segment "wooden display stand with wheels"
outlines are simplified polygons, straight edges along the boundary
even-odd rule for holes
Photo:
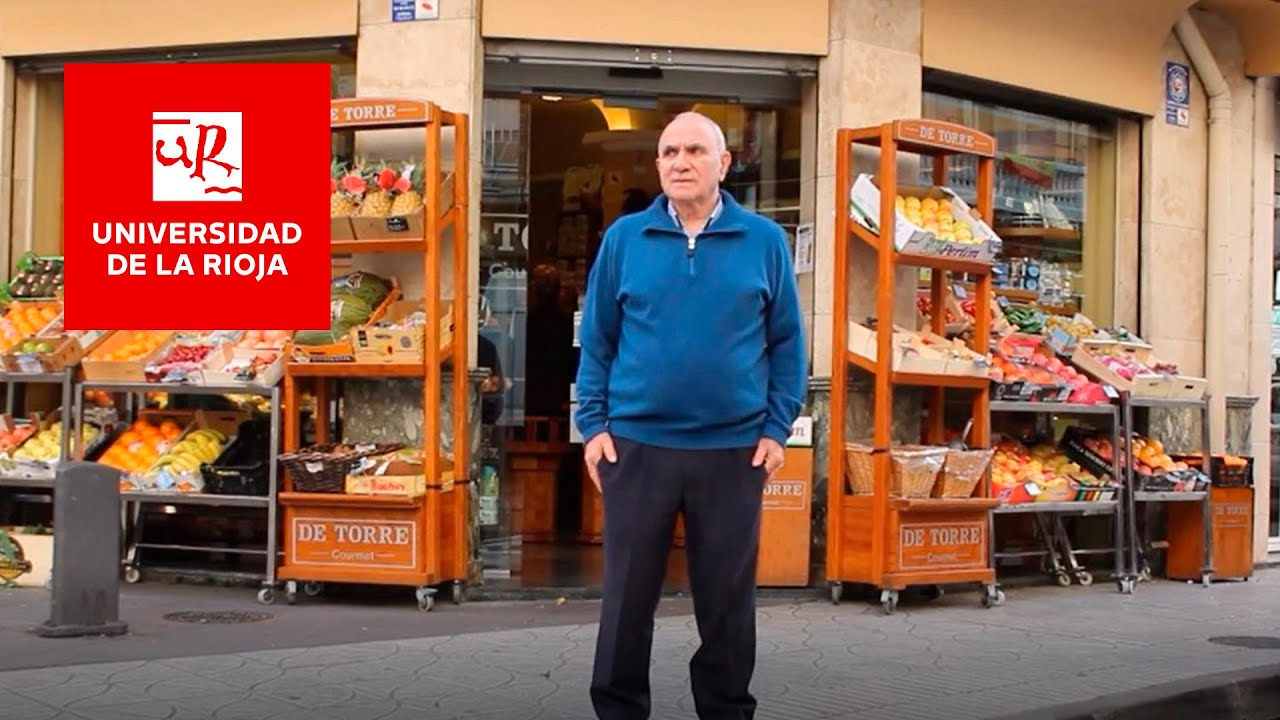
[[[840,601],[843,581],[865,584],[881,589],[881,603],[887,614],[896,608],[899,591],[911,586],[979,583],[985,586],[982,600],[985,607],[1003,602],[989,555],[993,509],[999,501],[989,498],[990,473],[986,471],[969,498],[897,497],[893,495],[892,416],[894,386],[925,387],[929,410],[923,434],[926,445],[944,446],[944,400],[947,390],[966,392],[972,397],[971,448],[990,448],[989,380],[986,376],[928,373],[898,368],[894,339],[895,271],[902,266],[931,268],[932,307],[943,307],[945,270],[974,276],[977,308],[971,348],[985,356],[990,335],[991,262],[967,258],[957,251],[951,255],[898,252],[892,231],[884,238],[853,220],[849,214],[854,179],[850,168],[856,145],[879,147],[878,212],[872,214],[878,228],[898,228],[895,200],[901,187],[898,180],[899,152],[934,157],[934,186],[946,186],[948,158],[959,154],[977,157],[978,212],[988,226],[992,223],[995,139],[960,125],[921,120],[899,120],[876,127],[838,130],[836,148],[834,310],[826,564],[833,602]],[[874,479],[867,494],[854,494],[853,484],[846,482],[846,402],[850,364],[873,376],[874,400],[871,464]],[[849,294],[850,242],[868,244],[875,252],[876,294],[873,360],[850,349]],[[933,313],[933,332],[942,336],[945,313]]]
[[[299,581],[311,595],[325,582],[414,586],[419,609],[431,610],[437,585],[452,581],[453,602],[461,602],[469,558],[467,519],[469,515],[467,341],[470,326],[467,308],[467,221],[468,116],[413,99],[334,99],[330,121],[334,132],[413,128],[424,131],[424,213],[421,234],[414,233],[417,217],[386,219],[387,237],[331,238],[333,253],[404,253],[408,265],[416,254],[423,267],[425,322],[421,362],[337,361],[288,362],[284,382],[284,442],[286,452],[298,451],[301,439],[299,397],[304,384],[314,388],[316,443],[329,443],[328,408],[333,386],[346,378],[411,378],[423,380],[423,455],[425,488],[399,495],[357,495],[340,492],[297,493],[287,474],[279,498],[283,513],[284,556],[278,572],[292,603]],[[446,338],[437,319],[443,316],[441,256],[446,230],[452,227],[453,304],[453,334]],[[443,364],[450,361],[453,369],[452,408],[453,461],[446,459],[441,447],[441,395]],[[442,172],[443,128],[454,128],[454,176],[446,182]],[[264,601],[272,600],[268,587]]]

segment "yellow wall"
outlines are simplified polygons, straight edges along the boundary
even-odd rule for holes
[[[1149,115],[1157,114],[1162,95],[1162,68],[1157,60],[1174,22],[1194,0],[1073,0],[1069,2],[1028,2],[1024,0],[923,0],[922,52],[925,66]]]
[[[0,57],[120,50],[170,46],[205,45],[355,35],[360,0],[183,0],[5,0],[0,3]]]
[[[754,51],[823,55],[827,53],[828,29],[828,0],[794,0],[783,6],[774,3],[725,0],[652,0],[648,2],[586,2],[582,0],[484,0],[481,9],[481,30],[484,37],[534,39],[582,42],[601,42],[632,45]]]

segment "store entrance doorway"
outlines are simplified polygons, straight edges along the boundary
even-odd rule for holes
[[[573,382],[577,372],[576,319],[589,273],[605,231],[619,216],[647,208],[661,191],[654,162],[660,130],[679,112],[696,109],[722,125],[734,160],[725,188],[746,206],[771,216],[793,231],[800,218],[801,112],[798,87],[793,102],[749,103],[721,96],[671,97],[659,93],[612,96],[608,93],[544,89],[537,92],[487,92],[482,112],[483,188],[481,211],[479,359],[499,367],[503,379],[490,383],[480,455],[485,467],[479,489],[482,556],[488,586],[597,588],[601,583],[601,501],[583,466],[582,444],[573,426]],[[668,588],[681,590],[687,583],[679,528],[668,572]]]

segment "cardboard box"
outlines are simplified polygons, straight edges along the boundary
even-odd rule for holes
[[[894,247],[899,252],[934,255],[962,260],[992,263],[1002,248],[1002,241],[986,223],[975,215],[970,207],[954,192],[946,188],[909,185],[899,185],[899,193],[923,198],[930,197],[950,206],[955,222],[967,225],[976,243],[963,243],[941,240],[932,233],[912,223],[902,211],[895,212]],[[854,221],[879,234],[880,206],[880,191],[874,176],[861,173],[854,183],[850,193],[850,211]]]
[[[402,451],[388,456],[365,459],[358,470],[348,475],[345,482],[345,493],[357,495],[387,495],[417,497],[425,494],[427,483],[425,472],[425,465],[422,460],[410,454],[413,451]],[[441,479],[441,485],[450,486],[453,481],[453,471],[443,471]]]
[[[398,323],[423,308],[423,302],[401,300],[390,305],[381,320],[376,323],[353,328],[350,332],[350,338],[357,362],[422,363],[425,331],[423,326],[405,328],[381,327],[381,323]],[[452,303],[444,302],[441,306],[441,316],[439,320],[440,350],[446,350],[453,339],[454,325]]]
[[[156,350],[144,357],[127,361],[110,361],[99,358],[132,342],[134,331],[116,331],[99,344],[91,354],[82,360],[81,365],[85,380],[107,382],[142,383],[147,381],[146,366],[159,359],[175,335],[172,331],[162,332],[160,342]]]
[[[3,354],[3,365],[8,372],[26,374],[54,373],[79,363],[84,354],[84,349],[75,338],[64,335],[30,338],[51,348],[48,352],[22,352],[21,349],[29,340],[21,341],[17,346]]]
[[[454,206],[454,174],[447,171],[441,183],[440,194],[440,208],[425,208],[411,215],[392,217],[362,217],[354,214],[349,219],[352,236],[355,240],[387,241],[402,240],[422,240],[424,236],[425,212],[432,211],[439,217]],[[336,226],[332,232],[342,232]],[[335,235],[333,239],[351,239],[339,237]],[[422,202],[426,203],[426,198],[424,193]]]
[[[270,388],[275,386],[283,376],[286,356],[284,350],[258,350],[235,348],[225,344],[210,353],[200,374],[200,382],[205,385],[233,387],[239,385]],[[276,356],[269,364],[250,370],[252,360],[260,358],[265,359]],[[234,362],[235,366],[227,367]]]

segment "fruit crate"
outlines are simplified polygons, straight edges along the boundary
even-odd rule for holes
[[[81,368],[86,381],[107,382],[143,383],[148,381],[145,367],[160,357],[174,336],[173,332],[117,331],[112,333],[81,361]],[[128,346],[137,342],[137,335],[141,332],[146,332],[156,343],[155,349],[139,357],[127,360],[106,359],[110,356]]]
[[[350,331],[330,343],[322,345],[301,345],[291,338],[284,346],[283,353],[291,363],[332,363],[355,362],[356,356]],[[403,296],[397,279],[389,277],[390,287],[388,293],[365,321],[365,325],[376,323],[384,317],[393,304]]]
[[[958,195],[943,187],[898,184],[898,191],[903,195],[921,199],[930,198],[950,209],[954,222],[967,227],[974,242],[963,242],[944,240],[922,226],[913,222],[901,208],[895,213],[894,246],[900,252],[944,256],[961,260],[991,263],[1000,252],[1001,243],[998,237],[972,210]],[[875,233],[879,232],[880,189],[878,180],[869,174],[862,174],[853,182],[850,192],[849,213],[855,222]]]
[[[1237,462],[1228,463],[1226,456],[1216,454],[1210,456],[1210,464],[1209,477],[1212,485],[1220,487],[1236,487],[1253,485],[1253,472],[1254,458],[1250,456],[1232,456]],[[1204,458],[1201,454],[1176,454],[1171,456],[1175,461],[1185,463],[1190,467],[1202,471]]]
[[[203,491],[208,494],[250,496],[267,496],[269,492],[269,463],[270,431],[269,421],[260,417],[241,423],[235,434],[218,458],[212,463],[201,465],[200,469],[204,482]]]
[[[1071,499],[1077,502],[1106,502],[1114,500],[1121,484],[1106,477],[1097,477],[1090,475],[1073,473],[1069,476],[1072,482],[1075,496]]]
[[[17,266],[18,272],[3,289],[2,299],[6,301],[13,300],[53,300],[60,295],[63,285],[64,256],[43,256],[28,252],[19,261]]]
[[[1103,454],[1108,450],[1112,453],[1117,452],[1116,448],[1110,447],[1112,441],[1108,438],[1102,440],[1105,444],[1101,452],[1092,448],[1091,436],[1095,432],[1083,427],[1072,426],[1065,430],[1059,445],[1069,459],[1098,478],[1112,478],[1112,461]]]
[[[349,219],[353,238],[358,241],[419,240],[423,237],[423,230],[426,208],[420,205],[417,210],[408,214],[396,216],[384,215],[363,216],[359,208]],[[438,218],[453,207],[454,192],[454,175],[449,171],[442,180],[440,195],[441,207],[434,209]],[[425,204],[425,196],[421,200]]]
[[[1099,381],[1121,391],[1128,391],[1132,397],[1164,398],[1177,397],[1183,399],[1195,399],[1203,396],[1205,387],[1197,379],[1158,373],[1152,371],[1135,373],[1131,379],[1124,377],[1107,365],[1099,356],[1105,354],[1136,363],[1149,370],[1158,361],[1151,346],[1145,344],[1113,341],[1084,340],[1079,342],[1071,356],[1071,363]]]
[[[7,372],[19,374],[37,374],[58,372],[78,364],[85,353],[80,341],[66,334],[46,337],[35,337],[22,342],[14,349],[4,352],[0,357],[4,368]]]

